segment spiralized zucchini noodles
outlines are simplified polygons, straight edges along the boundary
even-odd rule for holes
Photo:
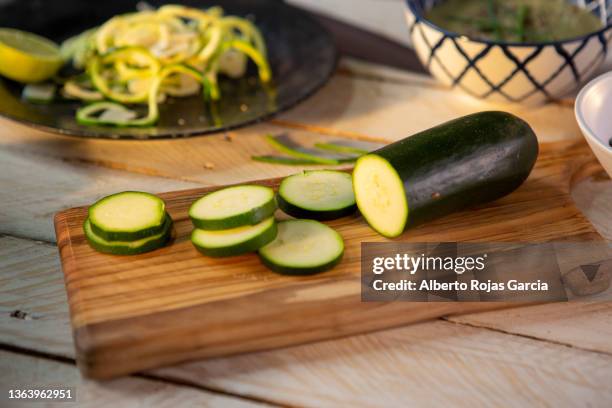
[[[260,81],[267,84],[272,78],[265,42],[258,28],[249,19],[225,15],[221,8],[215,7],[205,10],[176,5],[166,5],[154,10],[147,10],[115,16],[99,27],[88,30],[65,41],[61,48],[64,58],[82,73],[66,81],[61,91],[65,97],[82,101],[87,104],[77,111],[77,122],[86,125],[126,126],[153,126],[159,119],[159,105],[169,97],[186,97],[201,94],[206,102],[219,100],[222,96],[218,83],[219,73],[232,78],[239,78],[245,76],[249,59],[256,65]],[[146,105],[147,113],[143,116],[129,106]]]

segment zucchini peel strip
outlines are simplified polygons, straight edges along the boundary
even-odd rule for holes
[[[168,66],[162,69],[156,77],[152,79],[152,84],[148,92],[148,112],[146,116],[134,119],[123,119],[113,120],[109,119],[101,120],[98,115],[104,111],[108,110],[127,111],[132,111],[119,103],[111,102],[100,102],[94,103],[82,108],[77,111],[77,122],[84,125],[96,125],[117,126],[121,127],[128,126],[140,127],[153,125],[158,121],[159,117],[158,97],[162,82],[170,75],[178,73],[188,75],[192,77],[206,87],[207,84],[202,75],[194,69],[184,65],[177,64]]]

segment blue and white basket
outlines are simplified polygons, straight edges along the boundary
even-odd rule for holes
[[[425,12],[444,0],[406,0],[407,8],[406,16],[414,47],[421,61],[439,81],[449,86],[460,89],[475,97],[497,102],[523,103],[533,105],[560,98],[574,90],[594,73],[605,59],[612,36],[612,0],[576,0],[571,2],[590,11],[599,16],[604,28],[587,35],[561,41],[534,43],[521,43],[501,42],[477,39],[444,30],[424,18]]]

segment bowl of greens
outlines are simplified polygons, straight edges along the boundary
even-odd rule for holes
[[[612,36],[612,0],[407,0],[407,18],[413,44],[419,58],[433,76],[446,85],[460,89],[475,97],[495,102],[518,103],[534,105],[561,98],[575,90],[591,76],[605,59]]]

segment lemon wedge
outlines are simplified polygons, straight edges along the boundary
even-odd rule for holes
[[[24,83],[32,83],[44,81],[54,76],[63,64],[58,45],[47,39],[34,34],[14,29],[4,28],[0,28],[0,75],[13,80]]]

